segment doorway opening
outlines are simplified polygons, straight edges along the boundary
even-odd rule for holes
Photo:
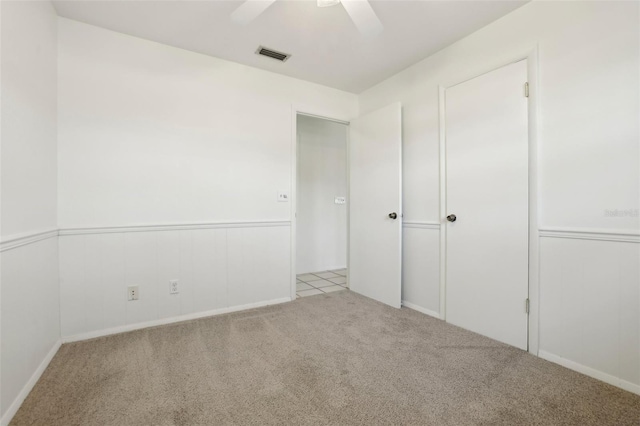
[[[303,297],[344,290],[348,287],[347,271],[348,257],[348,190],[349,186],[348,169],[348,124],[313,116],[296,114],[296,123],[296,209],[295,261],[296,269],[296,297]]]
[[[314,114],[292,107],[292,145],[292,190],[291,275],[291,299],[298,298],[297,284],[310,284],[317,277],[390,306],[401,308],[402,220],[402,108],[400,103],[396,102],[345,121],[328,117],[321,112]],[[343,181],[345,194],[344,205],[340,193],[330,192],[322,198],[323,207],[335,212],[337,207],[343,221],[346,216],[346,232],[343,243],[333,245],[339,250],[345,248],[346,268],[341,267],[339,262],[328,263],[317,266],[298,265],[303,250],[298,250],[298,245],[313,242],[314,238],[304,239],[304,229],[300,238],[300,223],[305,221],[305,201],[300,202],[298,198],[307,196],[304,186],[310,182],[302,169],[313,170],[321,162],[318,156],[310,155],[310,161],[303,160],[304,152],[304,134],[297,127],[308,118],[319,120],[311,123],[331,123],[339,125],[345,162],[340,168],[346,177]],[[311,289],[301,285],[306,295],[326,293],[330,291],[341,291],[338,287],[330,286],[326,283],[312,283],[318,286]],[[309,271],[313,277],[304,277],[309,281],[298,283],[298,276],[309,275]],[[334,282],[343,280],[333,274],[346,277],[344,285]],[[317,211],[312,217],[319,218]]]

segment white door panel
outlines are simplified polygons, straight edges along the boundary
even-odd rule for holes
[[[528,104],[524,92],[524,85],[527,80],[527,62],[520,61],[447,89],[446,94],[446,212],[457,216],[455,222],[446,221],[446,320],[451,323],[523,349],[527,348],[527,331],[528,319],[525,307],[528,291]]]
[[[401,300],[401,237],[402,233],[401,200],[401,164],[402,160],[401,119],[401,105],[396,103],[362,116],[350,122],[350,176],[349,257],[349,286],[351,290],[392,306],[400,308]],[[390,212],[398,215],[395,220],[389,217]]]

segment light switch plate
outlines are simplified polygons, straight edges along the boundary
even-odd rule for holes
[[[337,204],[345,204],[346,202],[346,197],[335,197],[334,201],[336,205]]]
[[[279,191],[278,194],[277,198],[278,202],[288,202],[289,200],[289,196],[288,192],[284,191]]]

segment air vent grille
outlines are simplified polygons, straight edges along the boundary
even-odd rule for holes
[[[256,51],[256,54],[264,56],[283,62],[287,61],[290,57],[292,55],[266,48],[260,45]]]

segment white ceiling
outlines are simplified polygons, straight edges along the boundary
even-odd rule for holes
[[[318,8],[315,0],[278,0],[254,21],[245,26],[234,23],[230,18],[231,13],[241,4],[243,0],[209,1],[176,1],[58,0],[53,2],[59,15],[65,17],[142,38],[236,62],[355,93],[359,93],[521,6],[527,2],[514,0],[434,1],[375,0],[370,3],[384,26],[384,31],[375,37],[365,37],[358,32],[342,5]],[[281,63],[272,59],[255,55],[258,44],[293,55],[287,62]]]

